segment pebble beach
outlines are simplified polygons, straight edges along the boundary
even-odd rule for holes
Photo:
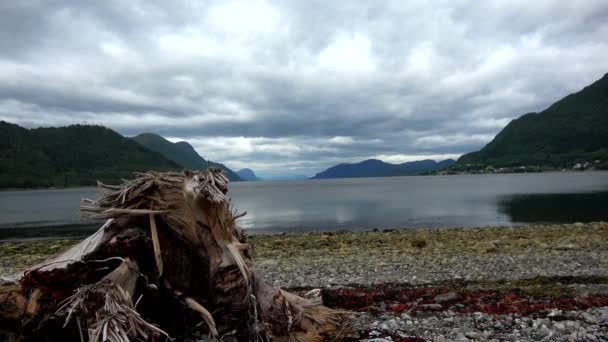
[[[248,242],[252,244],[256,270],[275,285],[322,302],[327,306],[352,312],[353,340],[380,341],[608,341],[608,222],[595,222],[558,225],[535,225],[516,227],[474,228],[456,228],[352,232],[348,231],[260,235],[249,236]],[[35,264],[77,242],[73,240],[0,241],[0,275],[8,275]]]

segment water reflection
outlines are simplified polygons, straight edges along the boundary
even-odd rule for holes
[[[232,182],[229,193],[234,208],[249,213],[239,223],[251,233],[266,232],[359,229],[496,226],[538,222],[566,222],[608,220],[608,172],[580,172],[576,173],[561,173],[415,177],[404,177],[316,180],[279,182]],[[77,234],[89,223],[79,218],[78,207],[82,197],[95,198],[95,188],[57,190],[15,191],[0,192],[0,238]]]
[[[603,221],[608,220],[608,192],[596,192],[594,193],[554,194],[529,194],[508,196],[499,200],[498,205],[498,210],[509,217],[510,221],[517,223],[549,223],[582,222]]]

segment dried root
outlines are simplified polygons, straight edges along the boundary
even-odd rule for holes
[[[107,276],[97,283],[83,286],[77,289],[76,293],[66,299],[57,312],[58,315],[67,314],[64,327],[70,322],[72,317],[76,317],[80,332],[82,321],[86,322],[88,339],[92,342],[102,342],[106,341],[119,342],[128,342],[134,340],[146,341],[149,337],[168,336],[163,330],[145,321],[136,310],[132,298],[133,292],[138,274],[137,265],[127,258],[121,265]]]

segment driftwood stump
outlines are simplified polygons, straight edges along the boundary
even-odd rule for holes
[[[241,216],[231,211],[227,191],[228,180],[218,168],[203,172],[165,173],[145,173],[119,186],[100,185],[100,199],[86,202],[80,209],[85,215],[108,220],[97,232],[62,254],[24,272],[18,281],[0,283],[0,341],[142,341],[191,340],[196,336],[205,336],[209,340],[238,341],[319,341],[340,340],[347,331],[345,313],[332,310],[269,285],[253,270],[252,249],[235,220]]]

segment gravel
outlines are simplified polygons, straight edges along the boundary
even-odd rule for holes
[[[373,285],[388,283],[406,283],[419,286],[452,281],[498,281],[505,283],[538,277],[608,277],[608,223],[591,223],[584,224],[536,226],[478,229],[442,229],[438,230],[324,234],[320,233],[293,235],[287,234],[268,237],[255,237],[263,245],[256,253],[256,269],[277,286],[290,289],[304,287],[327,288]],[[354,312],[353,326],[363,332],[362,341],[608,341],[608,307],[597,307],[584,310],[542,312],[527,316],[519,314],[495,315],[480,312],[468,313],[440,310],[440,304],[425,304],[427,308],[423,313]],[[581,295],[592,294],[608,294],[608,284],[588,284],[575,282],[566,287]],[[449,302],[457,299],[459,294],[448,292],[435,297],[437,303]]]
[[[443,282],[467,281],[508,283],[538,277],[607,278],[608,271],[608,222],[596,222],[583,224],[488,228],[401,230],[382,232],[351,232],[259,235],[248,238],[254,247],[255,270],[275,285],[294,291],[304,288],[332,289],[351,286],[372,286],[389,283],[407,283],[414,286],[434,286]],[[448,291],[439,294],[423,311],[398,313],[388,310],[354,312],[352,324],[357,331],[363,332],[362,341],[608,341],[608,307],[593,307],[585,310],[538,312],[527,316],[519,314],[500,315],[462,310],[445,310],[445,304],[459,299],[459,293]],[[0,275],[10,273],[38,262],[75,242],[67,241],[0,242]],[[583,282],[568,284],[568,288],[580,295],[595,294],[608,295],[608,282]]]
[[[509,315],[490,315],[478,312],[469,314],[460,314],[449,311],[414,317],[407,314],[397,315],[384,314],[378,317],[367,313],[357,313],[354,320],[355,327],[363,330],[372,329],[362,341],[396,341],[400,338],[418,337],[428,341],[577,341],[608,341],[608,307],[597,307],[582,311],[563,311],[556,310],[553,315],[543,318],[527,317],[515,314]]]
[[[486,255],[454,254],[440,257],[423,254],[416,256],[407,255],[387,256],[367,255],[363,253],[360,255],[346,256],[337,261],[332,257],[320,257],[302,261],[263,259],[256,262],[256,269],[278,287],[297,287],[301,286],[320,287],[355,284],[376,284],[390,282],[405,282],[415,284],[423,284],[453,279],[472,280],[524,279],[539,276],[549,277],[562,276],[589,276],[593,275],[608,276],[608,250],[603,251],[577,251],[545,252],[525,251],[517,254],[507,253],[498,253]]]
[[[390,282],[420,284],[456,279],[471,280],[523,279],[541,276],[547,277],[566,276],[608,276],[608,222],[583,224],[492,228],[438,229],[403,231],[325,234],[320,233],[255,236],[252,240],[256,249],[255,268],[278,287],[321,287],[356,284],[378,284]],[[427,241],[427,246],[420,248],[411,246],[417,241]]]

